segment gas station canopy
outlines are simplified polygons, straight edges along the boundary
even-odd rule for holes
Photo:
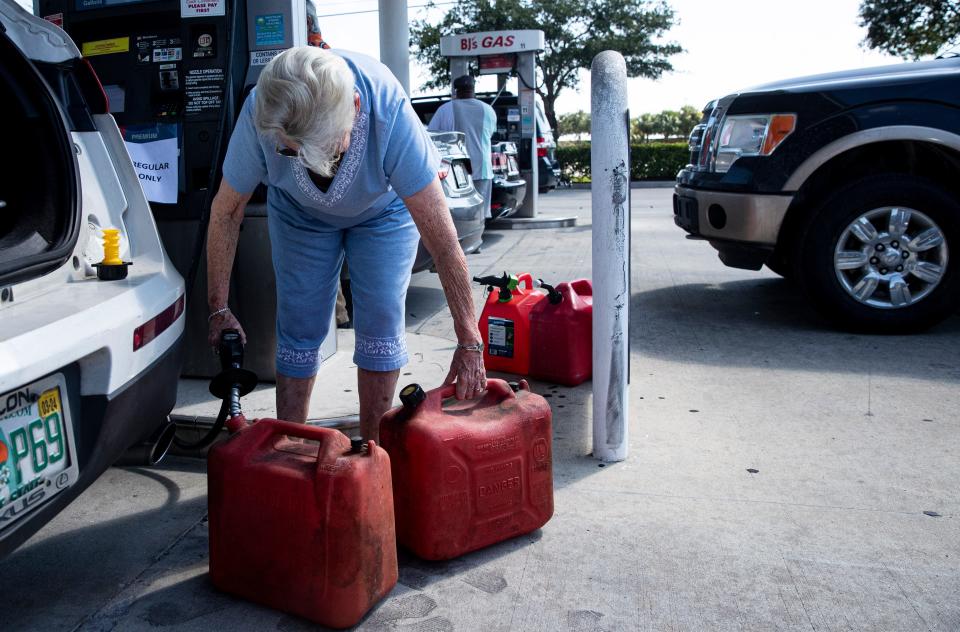
[[[521,175],[529,184],[528,192],[515,218],[534,219],[538,212],[539,183],[537,134],[535,114],[537,53],[543,51],[545,46],[545,33],[540,30],[504,30],[459,34],[441,37],[440,50],[442,55],[448,58],[451,80],[470,73],[472,64],[476,62],[477,74],[515,74],[518,80],[518,101],[520,113],[520,131],[519,146],[521,154],[529,157],[529,169],[521,169]]]

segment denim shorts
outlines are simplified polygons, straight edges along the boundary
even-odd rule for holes
[[[327,334],[336,299],[341,267],[345,256],[348,263],[353,301],[353,321],[355,332],[354,363],[362,369],[373,371],[394,371],[408,362],[405,333],[405,300],[420,235],[406,207],[399,199],[376,216],[349,228],[338,228],[298,210],[272,207],[267,212],[277,290],[277,336],[276,367],[279,374],[296,378],[309,378],[317,373],[320,361],[319,349]]]

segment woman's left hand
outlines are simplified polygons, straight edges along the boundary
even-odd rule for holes
[[[404,202],[420,233],[422,242],[433,257],[454,323],[454,329],[457,339],[466,346],[478,345],[482,340],[478,327],[471,286],[471,279],[463,251],[459,243],[455,227],[439,179],[435,177],[431,183],[410,197],[404,198]],[[475,398],[486,389],[486,375],[481,351],[463,349],[458,347],[455,352],[444,385],[456,383],[456,396],[458,400]]]
[[[444,381],[444,385],[456,383],[456,396],[457,400],[473,399],[481,394],[486,389],[486,374],[483,362],[483,356],[482,352],[457,348],[454,354],[449,371]]]

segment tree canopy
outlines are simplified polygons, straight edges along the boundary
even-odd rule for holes
[[[678,110],[665,110],[658,113],[648,113],[642,114],[631,120],[631,139],[635,142],[645,142],[654,137],[668,141],[686,139],[691,131],[701,120],[703,114],[695,107],[687,105]],[[559,135],[576,135],[579,141],[583,135],[591,134],[591,118],[590,113],[582,111],[558,115]]]
[[[907,59],[916,59],[923,56],[934,54],[946,45],[960,39],[960,2],[956,0],[862,0],[859,11],[860,25],[868,30],[864,43],[868,46]]]
[[[595,55],[605,50],[617,50],[625,57],[628,76],[656,78],[673,69],[668,57],[683,51],[678,44],[660,40],[674,24],[675,14],[665,0],[460,0],[436,25],[420,19],[411,24],[411,41],[417,60],[428,67],[431,78],[424,88],[441,88],[450,84],[448,61],[440,55],[440,37],[458,33],[504,30],[539,29],[545,32],[546,48],[540,57],[542,83],[537,90],[543,100],[548,120],[553,128],[557,128],[555,109],[556,99],[563,90],[578,87],[580,69],[588,69]]]
[[[558,117],[558,126],[557,133],[562,135],[571,134],[576,134],[579,141],[583,135],[591,133],[591,114],[581,110],[573,113],[561,114]]]
[[[679,111],[667,110],[657,113],[650,113],[642,114],[631,121],[631,137],[637,141],[646,141],[652,136],[660,136],[665,140],[675,140],[687,138],[692,128],[700,122],[701,112],[695,107],[688,105],[682,107]]]

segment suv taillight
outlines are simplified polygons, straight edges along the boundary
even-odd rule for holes
[[[536,137],[537,149],[537,157],[547,157],[548,148],[544,137]]]
[[[171,305],[156,316],[134,330],[133,339],[133,350],[137,351],[146,345],[167,330],[180,316],[184,310],[185,299],[182,294],[173,305]]]

